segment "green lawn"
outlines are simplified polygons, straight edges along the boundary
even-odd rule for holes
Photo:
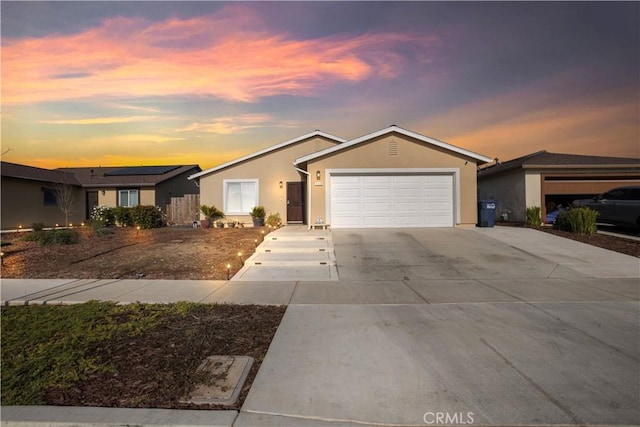
[[[95,356],[96,350],[119,338],[134,337],[158,326],[176,316],[185,316],[194,304],[151,305],[139,304],[120,306],[111,303],[89,302],[88,303],[68,306],[53,306],[5,307],[1,311],[2,399],[3,405],[31,405],[44,404],[44,393],[51,387],[65,388],[73,385],[90,373],[114,371],[114,366],[99,362]]]

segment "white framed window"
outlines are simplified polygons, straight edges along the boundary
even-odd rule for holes
[[[223,181],[224,211],[226,215],[245,215],[250,213],[253,207],[257,206],[259,201],[258,196],[259,190],[258,179],[228,179]]]
[[[118,206],[127,207],[133,207],[138,206],[139,202],[139,193],[137,189],[136,190],[130,189],[125,190],[118,190]]]

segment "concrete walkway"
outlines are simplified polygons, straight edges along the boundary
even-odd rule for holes
[[[89,297],[119,301],[191,301],[290,304],[240,413],[205,411],[206,425],[249,426],[297,426],[426,425],[438,418],[462,425],[569,425],[640,425],[640,260],[529,229],[498,227],[490,229],[337,230],[330,233],[340,280],[284,280],[234,280],[226,282],[170,281],[1,281],[2,300],[17,303],[24,301],[82,301]],[[82,418],[98,426],[83,408],[41,408],[2,407],[2,425],[19,425],[6,420],[23,421],[25,425],[49,425],[45,421],[75,423]],[[111,410],[114,418],[104,418],[103,426],[116,424],[131,411],[138,411],[140,418],[130,418],[128,424],[153,425],[203,425],[187,411],[171,411],[171,415],[146,410]],[[268,245],[278,248],[279,235],[277,239],[264,245],[251,262],[268,262]],[[306,240],[292,240],[287,244],[290,255],[297,252]],[[248,265],[246,272],[264,271],[268,264]],[[319,242],[308,240],[311,249]]]
[[[331,232],[327,230],[308,230],[306,226],[286,226],[268,234],[265,238],[263,243],[258,246],[255,253],[245,261],[245,266],[231,279],[235,281],[260,281],[264,282],[285,281],[329,281],[338,279]]]

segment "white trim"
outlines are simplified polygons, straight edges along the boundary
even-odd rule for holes
[[[232,212],[227,210],[227,183],[246,183],[248,182],[255,183],[256,187],[255,202],[254,206],[258,206],[260,197],[259,196],[259,179],[255,178],[249,178],[245,179],[223,179],[223,211],[225,215],[249,215],[250,211],[244,212]]]
[[[453,196],[454,210],[454,226],[461,224],[461,177],[460,168],[348,168],[344,169],[325,169],[325,222],[329,222],[331,217],[331,176],[362,175],[453,175],[453,180],[454,192]]]
[[[409,137],[449,150],[480,161],[485,163],[492,162],[491,158],[479,154],[420,134],[393,125],[386,128],[349,141],[296,159],[294,163],[297,165],[350,147],[392,132],[396,132]]]
[[[347,142],[347,140],[321,131],[317,130],[316,131],[309,133],[287,141],[244,156],[203,171],[199,172],[188,177],[189,180],[191,180],[220,170],[234,165],[253,158],[287,146],[316,136],[320,136],[341,143]]]

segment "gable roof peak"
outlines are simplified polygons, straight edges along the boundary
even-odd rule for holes
[[[391,125],[388,127],[345,142],[341,144],[296,159],[294,163],[296,165],[306,162],[310,160],[324,156],[373,139],[390,133],[395,132],[444,149],[472,158],[481,163],[487,163],[491,161],[489,157],[461,148],[427,136],[408,130],[396,125]]]
[[[316,136],[320,136],[334,141],[338,143],[345,143],[347,140],[325,132],[318,130],[314,131],[306,134],[266,148],[246,155],[199,172],[188,177],[189,180],[191,180],[226,168],[251,159],[285,147],[308,139]]]

